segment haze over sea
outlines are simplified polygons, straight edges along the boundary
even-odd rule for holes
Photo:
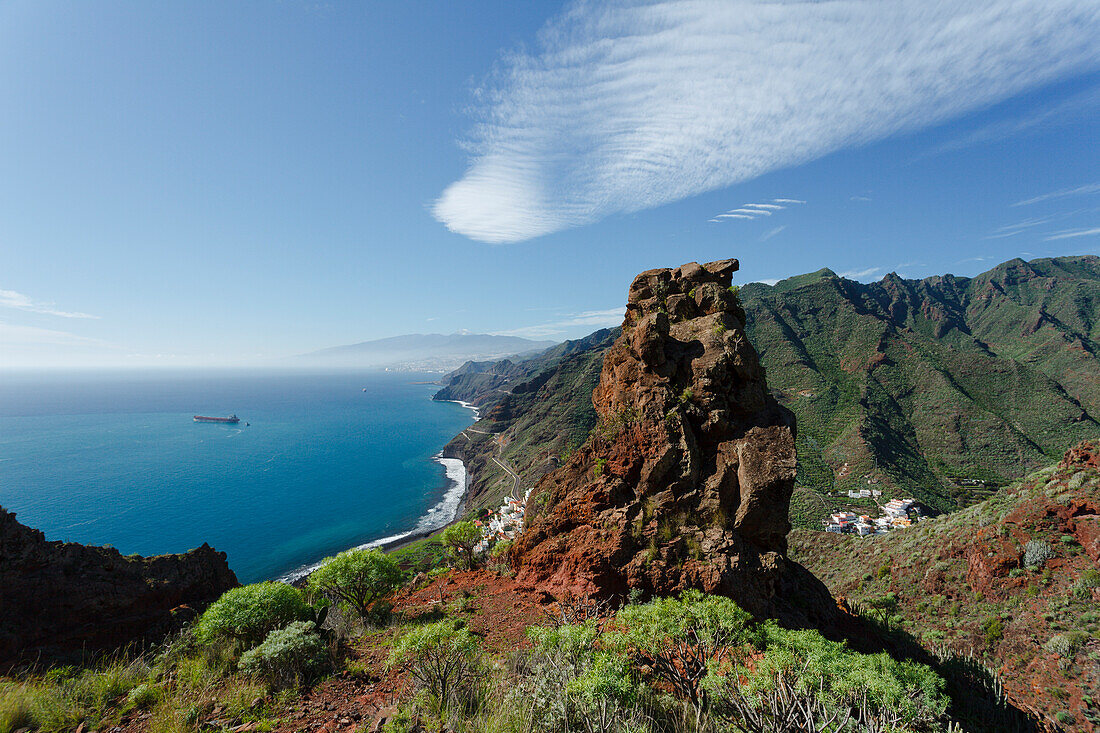
[[[457,404],[431,401],[434,375],[330,373],[171,373],[161,372],[6,374],[0,384],[0,505],[16,513],[20,522],[43,531],[48,539],[112,545],[124,553],[156,554],[186,551],[207,542],[225,553],[242,583],[283,576],[340,550],[447,522],[459,501],[464,474],[458,461],[433,460],[449,439],[472,422],[471,412]],[[194,414],[222,416],[239,414],[241,425],[194,423]]]

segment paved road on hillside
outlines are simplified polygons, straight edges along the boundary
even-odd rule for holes
[[[516,471],[509,465],[495,457],[491,459],[506,472],[513,480],[512,496],[518,500],[519,500],[520,477]]]

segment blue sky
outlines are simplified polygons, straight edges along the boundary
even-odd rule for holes
[[[619,320],[627,286],[641,269],[734,256],[741,260],[740,281],[769,280],[827,267],[868,282],[892,270],[909,277],[975,274],[1007,258],[1100,253],[1100,3],[1063,1],[802,3],[679,0],[663,3],[370,2],[0,2],[0,366],[247,364],[344,343],[414,332],[501,332],[543,338],[576,337]]]

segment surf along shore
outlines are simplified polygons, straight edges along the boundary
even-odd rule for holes
[[[419,518],[413,528],[407,531],[361,544],[349,549],[378,549],[388,553],[401,549],[418,541],[439,534],[463,515],[468,487],[468,473],[462,459],[444,457],[441,451],[430,458],[444,467],[447,487],[441,500]],[[302,566],[279,577],[274,580],[299,587],[306,583],[310,575],[322,565],[322,560]],[[480,411],[474,404],[459,400],[434,400],[438,402],[452,402],[472,411],[475,422],[480,418]]]

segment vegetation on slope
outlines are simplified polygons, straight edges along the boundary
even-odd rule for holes
[[[894,627],[900,627],[931,648],[941,647],[961,655],[972,654],[1000,671],[1007,695],[1021,707],[1034,710],[1052,723],[1085,732],[1100,724],[1100,515],[1100,447],[1085,444],[1056,466],[1038,471],[982,502],[956,513],[921,522],[911,528],[876,537],[861,538],[795,530],[790,537],[791,555],[827,584],[833,594],[872,610]]]
[[[1100,257],[1069,257],[1031,261],[1013,260],[975,278],[935,277],[913,282],[891,275],[869,286],[841,278],[827,270],[784,280],[772,287],[755,282],[741,289],[750,338],[767,370],[770,386],[798,416],[799,484],[822,494],[867,487],[869,479],[888,496],[906,493],[941,511],[973,501],[963,478],[996,487],[1054,460],[1068,447],[1098,432],[1100,409]]]

